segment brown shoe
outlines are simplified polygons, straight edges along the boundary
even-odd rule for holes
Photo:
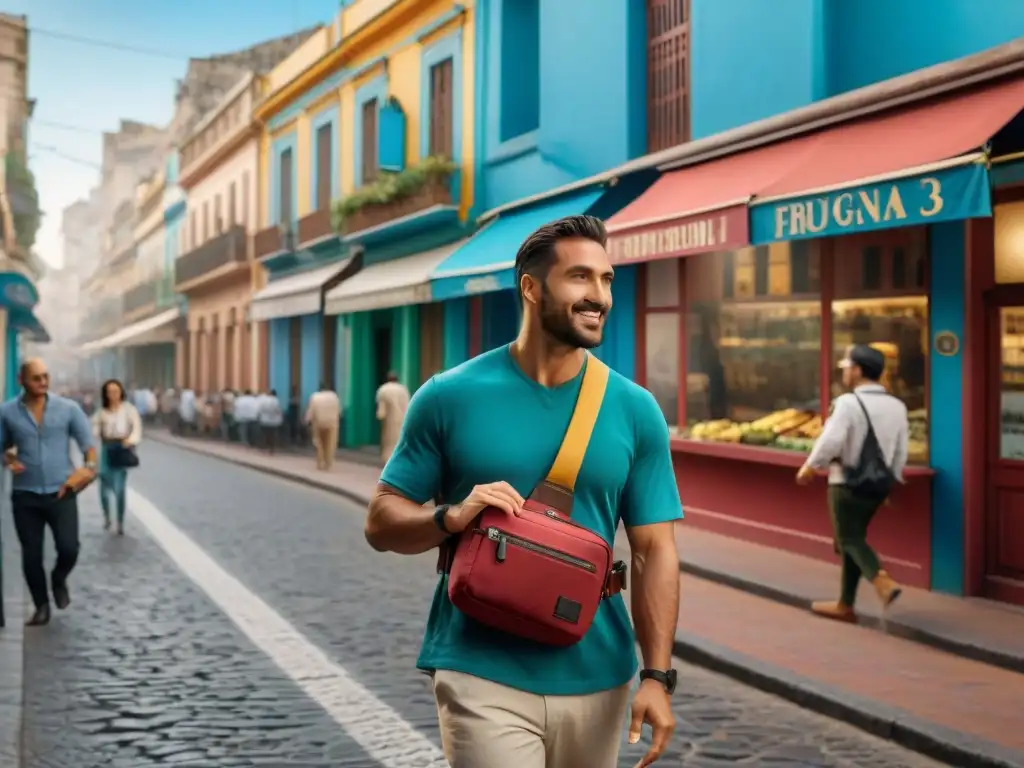
[[[817,615],[829,619],[851,623],[856,623],[857,616],[853,608],[836,601],[813,602],[811,608],[812,612]]]
[[[880,570],[872,583],[875,588],[883,607],[888,607],[899,597],[902,592],[902,588],[889,575],[886,571]]]

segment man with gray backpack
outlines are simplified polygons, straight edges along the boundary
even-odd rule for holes
[[[856,622],[854,604],[861,575],[872,583],[883,606],[887,607],[901,594],[901,587],[882,569],[877,555],[866,541],[869,524],[897,482],[903,482],[902,473],[907,461],[909,426],[906,405],[888,392],[880,382],[885,368],[885,357],[878,349],[864,345],[856,345],[849,348],[840,365],[848,392],[835,399],[823,430],[808,458],[797,474],[797,483],[809,483],[816,471],[828,468],[828,499],[836,550],[842,560],[840,597],[838,601],[812,603],[812,611],[821,616],[841,621]]]

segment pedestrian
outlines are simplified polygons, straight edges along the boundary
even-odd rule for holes
[[[199,398],[198,394],[190,387],[186,387],[181,393],[178,405],[179,427],[181,436],[191,436],[196,432],[197,404]]]
[[[99,465],[99,489],[104,521],[104,531],[111,528],[111,498],[116,512],[116,534],[123,537],[126,506],[126,486],[128,469],[138,465],[138,459],[135,450],[142,438],[142,419],[136,407],[127,400],[125,389],[118,379],[111,379],[104,383],[101,392],[101,407],[93,418],[93,431],[101,447]]]
[[[43,360],[33,358],[23,363],[18,372],[23,394],[0,405],[0,443],[12,446],[5,456],[13,475],[11,500],[15,526],[22,550],[23,571],[35,608],[28,626],[46,625],[52,617],[44,563],[45,529],[49,527],[54,540],[57,558],[50,580],[54,603],[62,611],[71,603],[67,580],[78,558],[79,546],[77,496],[96,476],[96,452],[88,418],[75,401],[48,394],[49,374]],[[83,465],[75,469],[71,457],[72,440],[84,455]]]
[[[494,625],[507,616],[495,608],[489,622],[472,618],[451,603],[447,556],[439,558],[440,575],[417,667],[432,674],[443,749],[452,768],[609,768],[616,767],[639,644],[645,666],[632,705],[628,741],[638,742],[644,722],[653,728],[652,743],[639,765],[652,765],[667,747],[675,725],[670,700],[677,677],[670,663],[678,608],[679,566],[674,525],[682,516],[665,418],[651,393],[603,365],[586,351],[600,345],[611,300],[612,271],[602,221],[589,216],[573,216],[541,226],[521,246],[515,258],[516,280],[523,312],[519,338],[428,380],[413,397],[400,438],[369,507],[365,534],[373,549],[413,555],[441,546],[450,553],[451,536],[479,536],[472,522],[482,513],[526,518],[525,498],[533,493],[531,505],[552,490],[548,481],[562,461],[560,445],[572,447],[574,494],[556,493],[565,507],[571,501],[572,522],[612,546],[620,519],[625,525],[633,556],[632,602],[635,637],[620,590],[624,565],[601,575],[604,595],[588,629],[577,642],[564,647],[528,639]],[[546,555],[507,539],[498,527],[477,545],[486,560],[523,574],[526,567],[561,568],[566,580],[583,579],[592,563]],[[573,627],[580,604],[560,597],[552,608],[537,612]],[[582,396],[590,369],[607,381],[594,408],[592,387]],[[578,397],[589,422],[584,438],[566,427],[576,420]],[[490,586],[511,595],[525,586],[511,576]],[[561,585],[532,582],[527,589],[559,589]],[[531,599],[519,593],[519,606]]]
[[[284,423],[284,410],[279,400],[275,389],[271,389],[259,398],[258,405],[258,419],[263,445],[272,456],[275,452],[280,432]]]
[[[341,413],[341,405],[337,394],[325,383],[321,381],[319,390],[310,397],[304,420],[309,426],[316,454],[317,470],[330,470],[333,464],[337,444]]]
[[[239,440],[242,444],[250,447],[254,445],[257,438],[255,431],[258,427],[258,416],[259,408],[257,396],[247,388],[235,401],[234,410],[234,416],[238,429]]]
[[[388,461],[397,444],[401,430],[410,402],[410,392],[400,381],[396,373],[392,371],[387,374],[385,383],[380,386],[376,393],[376,415],[380,423],[380,435],[381,457],[384,462]]]
[[[901,482],[908,455],[909,422],[905,403],[887,392],[881,381],[885,372],[885,356],[878,350],[864,344],[849,347],[840,365],[844,385],[849,391],[833,401],[831,412],[808,458],[797,474],[797,482],[809,484],[817,470],[828,469],[828,501],[836,553],[841,556],[840,600],[812,603],[812,611],[821,616],[842,621],[856,622],[854,606],[861,576],[872,583],[883,606],[887,607],[901,594],[901,588],[881,566],[878,556],[866,540],[870,523],[886,500],[891,482]],[[875,478],[874,482],[865,482],[864,477]],[[874,471],[864,471],[870,465],[874,465]]]
[[[220,424],[221,436],[224,441],[230,443],[233,439],[235,428],[234,408],[236,400],[236,395],[234,391],[229,388],[225,388],[222,392],[220,398],[221,411],[220,420]]]

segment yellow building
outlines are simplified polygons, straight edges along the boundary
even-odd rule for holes
[[[374,442],[373,392],[391,369],[412,388],[442,366],[443,310],[431,302],[429,276],[466,233],[466,219],[473,201],[474,3],[449,0],[356,0],[263,79],[263,98],[253,111],[263,127],[260,173],[260,228],[254,248],[270,279],[252,301],[253,318],[269,322],[271,385],[281,395],[306,400],[322,381],[336,388],[349,406],[345,433],[351,444]]]

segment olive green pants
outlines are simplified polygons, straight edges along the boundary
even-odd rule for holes
[[[869,525],[881,503],[877,501],[856,496],[846,486],[830,485],[828,489],[828,500],[837,554],[842,557],[840,603],[852,607],[855,602],[861,576],[870,581],[874,580],[881,568],[878,557],[866,540]]]

